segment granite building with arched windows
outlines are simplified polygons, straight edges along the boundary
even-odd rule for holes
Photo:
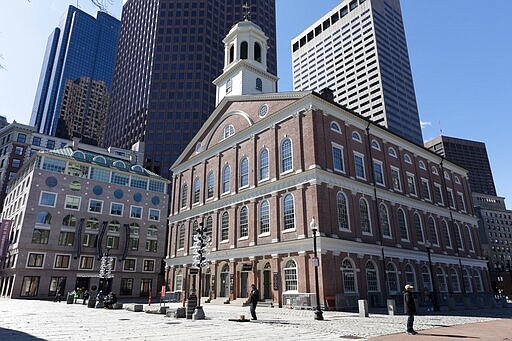
[[[342,309],[357,307],[357,299],[367,298],[371,306],[384,306],[387,298],[400,297],[405,283],[413,284],[416,291],[434,291],[441,304],[469,303],[463,297],[478,297],[482,305],[490,292],[486,262],[483,258],[465,169],[331,101],[327,91],[321,95],[311,91],[278,93],[269,85],[275,77],[267,73],[265,62],[254,60],[252,51],[243,59],[237,50],[247,41],[250,50],[256,41],[263,50],[267,48],[265,37],[256,25],[245,21],[233,27],[225,41],[227,54],[234,45],[234,58],[227,58],[223,74],[216,81],[219,105],[172,167],[172,194],[166,274],[170,291],[185,294],[198,288],[201,280],[201,295],[215,301],[245,301],[252,282],[260,289],[261,299],[282,306],[313,306],[315,289],[312,233],[309,226],[314,216],[318,223],[319,281],[320,300],[327,306]],[[208,264],[198,279],[192,264],[194,233],[201,225],[209,240]],[[263,80],[263,91],[257,90],[256,78]]]

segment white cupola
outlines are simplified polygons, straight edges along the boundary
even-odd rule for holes
[[[248,20],[244,20],[233,26],[223,41],[225,45],[225,62],[223,72],[213,83],[217,87],[216,94],[216,106],[220,103],[224,97],[228,96],[247,95],[251,95],[265,93],[272,93],[277,91],[277,77],[267,71],[267,51],[268,47],[267,42],[268,38],[259,26]]]

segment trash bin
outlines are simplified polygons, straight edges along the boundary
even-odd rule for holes
[[[74,295],[73,293],[69,293],[67,294],[66,303],[69,304],[73,304],[74,302]]]

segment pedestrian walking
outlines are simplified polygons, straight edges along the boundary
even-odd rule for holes
[[[405,286],[405,291],[403,296],[404,298],[404,304],[405,312],[408,316],[407,323],[407,331],[406,329],[407,334],[411,335],[415,335],[418,333],[414,330],[413,326],[414,322],[414,317],[416,314],[416,306],[412,291],[413,287],[412,285],[408,284],[406,285]]]
[[[83,305],[85,305],[87,300],[89,299],[90,295],[87,289],[84,288],[83,291]]]
[[[432,296],[429,290],[425,288],[424,291],[423,296],[424,294],[424,300],[427,310],[427,312],[433,311],[433,305]]]
[[[247,301],[250,305],[251,320],[257,320],[256,311],[257,302],[259,301],[259,290],[257,289],[255,284],[251,284],[251,291],[249,295],[249,297]]]
[[[61,287],[59,287],[61,286],[57,287],[55,297],[54,302],[59,302],[60,304],[61,300]]]

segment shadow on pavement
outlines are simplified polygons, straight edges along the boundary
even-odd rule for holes
[[[444,337],[448,338],[465,339],[480,339],[480,337],[476,337],[464,335],[456,335],[444,334],[426,333],[420,333],[417,335],[436,337]]]
[[[0,340],[7,340],[12,341],[10,340],[23,341],[24,341],[45,340],[34,336],[20,331],[3,328],[0,327]]]

